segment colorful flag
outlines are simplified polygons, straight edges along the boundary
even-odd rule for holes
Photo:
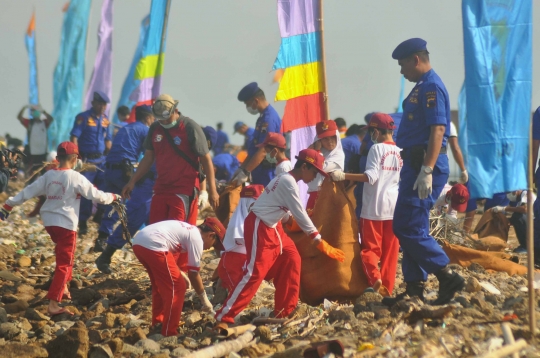
[[[33,13],[25,36],[25,42],[28,54],[29,60],[29,104],[35,105],[39,105],[39,93],[38,89],[37,66],[36,41],[35,40],[35,13]]]
[[[402,113],[403,111],[403,103],[405,96],[405,79],[403,75],[401,76],[400,89],[400,94],[398,102],[397,113]],[[393,132],[397,133],[397,129]]]
[[[59,60],[54,71],[53,88],[54,109],[52,115],[55,119],[49,128],[49,148],[54,149],[60,143],[69,139],[69,134],[74,122],[76,115],[80,112],[83,99],[84,89],[85,61],[87,32],[91,0],[71,0],[65,14],[62,30]]]
[[[493,194],[527,188],[529,131],[531,115],[532,70],[532,0],[509,0],[505,1],[483,0],[463,0],[462,4],[465,62],[465,82],[464,91],[466,107],[466,148],[471,196],[478,198],[491,198]]]
[[[324,98],[324,83],[322,58],[319,6],[319,0],[278,0],[278,21],[282,38],[281,46],[273,67],[276,72],[275,79],[280,82],[275,101],[287,100],[282,121],[282,132],[291,131],[291,157],[293,161],[298,152],[312,144],[316,134],[315,127],[316,123],[327,119]],[[305,189],[302,185],[300,193],[305,193]],[[306,200],[304,194],[302,200]]]
[[[95,60],[93,72],[89,83],[85,101],[85,109],[90,109],[94,91],[100,91],[107,95],[110,99],[112,96],[112,46],[113,24],[113,0],[104,0],[102,6],[102,12],[101,19],[98,30],[98,48]],[[109,112],[109,106],[106,111]]]

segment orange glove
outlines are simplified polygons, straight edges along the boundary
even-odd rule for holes
[[[330,245],[324,240],[321,239],[319,244],[317,245],[317,249],[323,253],[331,258],[336,260],[340,262],[344,262],[345,258],[345,255],[343,251],[339,249],[335,248]]]

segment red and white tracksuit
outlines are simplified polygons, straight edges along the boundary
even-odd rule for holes
[[[249,303],[256,293],[262,281],[273,279],[275,288],[275,303],[274,312],[276,317],[287,317],[295,308],[299,298],[301,259],[295,245],[283,230],[281,223],[282,218],[288,215],[289,210],[295,218],[301,229],[313,238],[321,237],[303,208],[299,197],[298,186],[294,178],[288,172],[278,176],[271,181],[251,208],[251,212],[247,217],[244,223],[244,236],[247,258],[243,277],[229,294],[223,306],[216,314],[216,321],[232,323],[236,315],[242,311]]]
[[[195,226],[198,214],[198,205],[197,207],[198,200],[192,200],[190,204],[189,203],[189,197],[185,195],[176,194],[154,194],[152,198],[149,217],[149,223],[151,224],[162,221],[169,220],[176,220],[186,222]],[[187,205],[191,205],[190,206],[187,214],[185,209]]]

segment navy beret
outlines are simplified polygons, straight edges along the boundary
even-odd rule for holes
[[[141,113],[153,115],[152,107],[148,105],[140,105],[136,107],[135,110],[136,113]]]
[[[203,128],[203,131],[206,137],[206,139],[210,141],[210,149],[214,149],[213,148],[216,143],[217,139],[217,133],[215,129],[214,128],[210,126],[207,126]]]
[[[422,51],[427,51],[427,42],[420,38],[412,38],[407,40],[406,40],[399,44],[395,49],[392,54],[392,58],[398,60],[405,58],[414,53]]]
[[[93,98],[94,101],[98,101],[106,103],[110,103],[110,101],[107,95],[104,93],[100,91],[94,91]]]
[[[238,95],[238,100],[242,102],[248,101],[251,100],[259,89],[257,82],[252,82],[242,88]]]

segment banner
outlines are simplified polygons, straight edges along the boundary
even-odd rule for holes
[[[35,13],[33,13],[25,36],[25,42],[28,54],[29,62],[29,104],[35,105],[39,105],[39,93],[38,89],[37,66],[36,44],[35,35]]]
[[[54,150],[61,141],[69,140],[69,134],[72,128],[76,115],[80,112],[83,99],[84,89],[85,61],[87,32],[91,0],[71,0],[65,14],[63,23],[59,58],[53,75],[53,91],[54,109],[52,115],[54,120],[48,130],[49,148]]]
[[[462,4],[465,62],[465,71],[466,117],[466,147],[471,197],[480,198],[491,198],[493,194],[527,188],[527,168],[530,120],[531,116],[532,66],[532,0],[463,0]]]
[[[101,19],[98,30],[98,48],[95,60],[94,67],[86,95],[84,111],[91,108],[91,103],[93,99],[93,92],[100,91],[107,95],[111,100],[112,94],[112,46],[113,24],[113,0],[103,0]],[[108,106],[106,112],[109,113],[110,106]]]

